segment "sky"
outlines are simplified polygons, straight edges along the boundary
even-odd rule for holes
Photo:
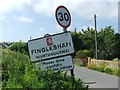
[[[61,5],[65,6],[69,11],[71,15],[71,25],[66,29],[69,31],[74,31],[75,27],[77,30],[78,31],[83,31],[80,29],[85,29],[88,27],[94,28],[94,14],[98,15],[97,16],[97,31],[100,31],[101,28],[105,28],[107,26],[111,26],[114,28],[115,32],[118,32],[118,1],[120,0],[0,0],[0,42],[16,42],[21,40],[27,42],[32,36],[32,39],[43,37],[47,33],[52,35],[53,34],[59,33],[63,32],[63,28],[57,23],[55,16],[55,12],[57,7]]]

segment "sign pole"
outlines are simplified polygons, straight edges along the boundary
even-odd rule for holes
[[[67,32],[67,28],[70,26],[71,22],[71,16],[69,11],[66,7],[62,6],[59,6],[56,10],[55,14],[56,18],[57,21],[60,26],[63,27],[63,32]],[[74,76],[74,69],[70,69],[71,75],[73,78]],[[73,61],[73,60],[72,59],[72,61]]]
[[[67,29],[65,28],[62,29],[64,30],[62,31],[67,32]]]
[[[70,69],[71,76],[74,77],[74,66],[73,64],[73,69]],[[67,32],[67,29],[65,28],[63,28],[63,32]],[[73,63],[73,58],[72,61]]]

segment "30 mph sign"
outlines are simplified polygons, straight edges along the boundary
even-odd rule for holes
[[[63,6],[59,6],[56,10],[55,14],[58,24],[64,28],[65,29],[70,26],[71,22],[71,17],[69,12],[67,8]]]

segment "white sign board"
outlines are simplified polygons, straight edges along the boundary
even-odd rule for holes
[[[69,12],[67,8],[63,6],[59,6],[56,10],[55,14],[56,18],[57,21],[59,25],[66,29],[66,28],[70,26],[71,21],[71,17]]]
[[[72,58],[69,54],[69,56],[59,57],[61,58],[56,58],[48,60],[42,61],[35,63],[37,69],[38,68],[40,67],[42,70],[46,70],[48,68],[54,71],[54,72],[58,72],[60,70],[61,71],[73,69],[73,65]]]
[[[32,61],[37,61],[47,59],[53,58],[54,57],[66,55],[74,53],[74,49],[72,40],[70,32],[65,32],[67,33],[63,33],[52,35],[48,37],[44,37],[37,39],[29,40],[28,43],[28,47],[31,60]]]

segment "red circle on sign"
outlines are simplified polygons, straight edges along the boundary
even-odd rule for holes
[[[66,7],[62,6],[58,6],[56,10],[55,15],[57,21],[59,25],[65,29],[70,26],[71,22],[71,18],[70,13]],[[66,13],[68,16],[69,20],[67,25],[64,25],[59,21],[57,13],[58,13],[58,11],[62,8],[68,12]],[[64,16],[65,18],[65,15]],[[61,17],[61,19],[62,19],[62,18]]]

